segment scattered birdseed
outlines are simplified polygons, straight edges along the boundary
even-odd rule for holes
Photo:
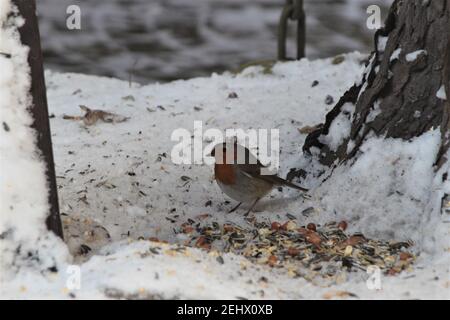
[[[286,217],[291,220],[296,220],[296,217],[293,215],[289,213],[288,214],[287,212]]]
[[[315,211],[316,210],[312,207],[308,207],[310,208],[304,209],[302,212],[302,216],[303,214],[306,218],[307,217]]]
[[[216,259],[218,263],[223,264],[224,264],[224,260],[222,256],[218,256]]]
[[[242,227],[228,222],[222,225],[216,222],[210,223],[203,221],[204,225],[200,223],[196,228],[188,227],[194,223],[192,220],[183,224],[181,231],[189,236],[188,245],[207,250],[215,250],[219,252],[232,253],[243,256],[253,262],[259,264],[267,265],[274,268],[284,269],[294,277],[303,277],[307,279],[313,279],[318,276],[329,279],[335,277],[336,282],[343,281],[342,271],[366,271],[369,266],[378,266],[386,275],[393,275],[410,268],[416,257],[405,249],[411,247],[413,243],[405,242],[392,242],[381,240],[368,239],[360,233],[346,234],[345,230],[347,226],[346,222],[331,222],[321,225],[311,223],[307,226],[298,226],[292,219],[283,223],[279,222],[254,221],[249,227]],[[310,274],[305,274],[305,269],[309,270]],[[201,220],[199,215],[196,220]]]
[[[325,103],[328,105],[330,105],[334,103],[334,99],[331,95],[327,95],[326,100],[325,98]]]
[[[82,255],[84,255],[90,252],[92,249],[88,246],[84,244],[81,244],[79,249],[79,253]]]
[[[8,53],[0,52],[0,54],[4,56],[4,57],[9,59],[13,56],[12,55]]]

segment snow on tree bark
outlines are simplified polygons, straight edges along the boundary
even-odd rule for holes
[[[357,157],[359,149],[370,133],[388,138],[399,138],[408,140],[421,135],[431,129],[441,127],[442,145],[435,161],[439,168],[446,160],[445,155],[449,149],[450,107],[449,97],[450,87],[450,0],[421,1],[423,0],[406,1],[396,0],[393,4],[385,23],[385,27],[375,33],[375,49],[370,58],[361,83],[356,84],[345,93],[333,109],[327,114],[325,123],[307,137],[303,149],[306,153],[311,154],[312,148],[316,146],[320,151],[318,159],[323,165],[330,166]],[[346,117],[351,123],[351,128],[348,133],[337,146],[333,146],[326,137],[330,134],[330,129],[339,117]],[[439,98],[437,92],[444,86],[447,99]],[[347,106],[352,106],[353,110],[349,111]]]

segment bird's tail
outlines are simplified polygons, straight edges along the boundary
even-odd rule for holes
[[[305,188],[301,187],[286,180],[281,178],[276,175],[271,175],[267,176],[261,176],[261,177],[266,179],[277,185],[282,185],[299,190],[303,191],[304,192],[308,192],[309,190]]]

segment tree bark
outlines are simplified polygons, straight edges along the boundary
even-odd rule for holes
[[[450,0],[435,0],[431,1],[413,0],[395,0],[385,23],[385,27],[375,33],[375,48],[367,64],[367,68],[361,83],[356,84],[345,93],[333,109],[327,114],[325,122],[320,128],[307,136],[303,149],[305,153],[311,154],[312,148],[319,148],[318,159],[322,164],[330,167],[357,157],[360,147],[370,133],[388,138],[398,138],[408,140],[421,135],[431,129],[440,128],[442,135],[441,149],[436,159],[437,168],[447,161],[445,157],[450,145],[450,28]],[[336,149],[323,142],[323,138],[329,134],[331,126],[338,116],[346,116],[351,122],[351,130]],[[437,92],[444,85],[447,100],[437,98]],[[353,113],[342,107],[348,104],[353,105]]]

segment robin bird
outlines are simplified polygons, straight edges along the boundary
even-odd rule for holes
[[[231,198],[240,203],[229,212],[231,213],[238,209],[242,203],[251,203],[251,207],[245,215],[249,214],[259,200],[267,194],[276,186],[285,186],[305,192],[309,190],[303,188],[281,178],[276,175],[265,175],[261,174],[261,169],[265,168],[249,150],[243,146],[236,143],[220,143],[214,147],[210,154],[215,157],[215,165],[214,169],[215,175],[215,180],[223,192]]]

